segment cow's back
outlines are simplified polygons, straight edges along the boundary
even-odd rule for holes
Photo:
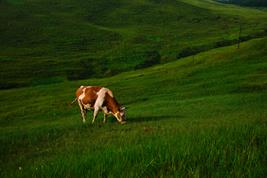
[[[96,86],[81,86],[81,87],[77,89],[76,94],[77,99],[81,101],[83,103],[81,104],[93,106],[98,96],[97,94],[98,92],[102,87]]]

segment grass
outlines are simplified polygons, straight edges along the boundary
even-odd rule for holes
[[[214,48],[218,42],[237,40],[240,23],[242,27],[242,36],[249,36],[266,31],[267,16],[265,11],[207,1],[192,0],[188,1],[165,1],[135,0],[130,2],[122,0],[111,1],[101,0],[97,1],[52,0],[48,1],[40,0],[30,1],[2,0],[0,4],[0,24],[0,56],[1,64],[0,77],[0,85],[2,89],[30,86],[42,84],[57,83],[69,80],[111,76],[126,71],[132,70],[146,60],[148,52],[155,51],[160,55],[162,63],[176,60],[176,56],[182,51],[189,48],[197,49]]]
[[[267,85],[267,61],[266,47],[267,37],[242,43],[239,50],[236,46],[220,48],[168,63],[159,65],[149,68],[120,74],[110,78],[84,80],[16,89],[1,90],[0,95],[1,99],[0,118],[1,131],[0,142],[1,162],[0,167],[1,177],[265,177],[267,173],[266,161],[267,131],[266,93]],[[87,124],[82,124],[78,107],[68,105],[74,98],[75,89],[81,85],[102,85],[112,89],[119,102],[126,106],[128,123],[124,125],[117,124],[114,118],[109,118],[108,124],[102,124],[102,116],[98,116],[96,124],[90,125],[92,113],[88,115]]]

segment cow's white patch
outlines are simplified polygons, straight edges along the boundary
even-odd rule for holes
[[[89,104],[83,104],[85,109],[91,109],[91,105]]]
[[[103,104],[105,97],[105,95],[108,91],[108,89],[103,87],[103,88],[100,89],[99,92],[97,92],[98,97],[97,98],[95,103],[94,108],[100,108]]]
[[[85,96],[85,92],[86,88],[84,88],[82,89],[82,93],[78,98],[78,99],[81,103],[83,106],[87,108],[86,105],[81,101],[83,100]]]
[[[109,114],[108,110],[106,106],[105,106],[103,107],[102,108],[102,109],[105,114]]]
[[[85,96],[85,92],[84,92],[77,98],[80,100],[82,100]]]
[[[110,96],[113,98],[113,94],[111,90],[107,89],[108,91],[107,92],[109,95]]]

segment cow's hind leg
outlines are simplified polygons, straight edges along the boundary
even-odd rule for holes
[[[78,100],[78,103],[80,108],[81,114],[83,121],[84,124],[86,121],[85,117],[86,119],[86,110],[84,109],[82,104],[80,100]]]

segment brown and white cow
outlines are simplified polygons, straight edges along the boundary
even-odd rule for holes
[[[126,123],[125,118],[125,108],[120,106],[117,101],[113,95],[112,91],[106,88],[98,86],[81,86],[77,89],[76,94],[76,99],[78,102],[80,109],[83,121],[84,123],[86,120],[86,114],[87,110],[94,110],[93,118],[92,123],[94,123],[95,119],[96,118],[99,111],[103,111],[104,113],[104,118],[103,122],[105,123],[106,121],[106,117],[111,114],[111,115],[115,116],[119,123],[123,124]]]

